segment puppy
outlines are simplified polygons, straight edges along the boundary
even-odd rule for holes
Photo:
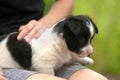
[[[90,43],[96,33],[98,33],[98,30],[96,26],[92,20],[87,16],[80,15],[78,16],[72,16],[68,17],[51,28],[46,30],[41,36],[39,39],[34,39],[29,43],[26,42],[25,39],[19,40],[17,40],[18,32],[13,32],[9,34],[1,36],[0,39],[0,66],[4,68],[21,68],[25,69],[34,70],[38,72],[50,74],[54,75],[54,71],[65,65],[77,62],[83,64],[92,64],[93,62],[93,60],[92,59],[88,57],[93,51],[93,49]]]

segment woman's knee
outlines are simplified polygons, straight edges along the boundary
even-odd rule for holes
[[[92,70],[88,69],[82,69],[78,71],[73,74],[69,79],[70,80],[109,80],[107,78],[100,74]]]
[[[66,79],[58,77],[52,76],[54,75],[41,74],[33,74],[35,75],[32,75],[26,79],[29,80],[66,80]]]

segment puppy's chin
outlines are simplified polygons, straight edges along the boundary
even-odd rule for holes
[[[76,56],[80,58],[88,57],[88,55],[84,53],[82,53],[81,51],[78,53],[74,52],[70,52],[71,54]]]
[[[91,56],[83,52],[82,52],[79,54],[77,55],[81,58],[87,57]]]
[[[81,57],[86,57],[90,56],[93,52],[93,49],[91,45],[89,44],[90,45],[86,46],[79,51],[80,52],[79,55]]]
[[[88,57],[94,52],[91,50],[82,50],[80,51],[78,52],[80,53],[74,53],[76,54],[80,57],[82,58],[87,57]]]

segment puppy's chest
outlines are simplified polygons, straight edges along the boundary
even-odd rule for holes
[[[43,58],[47,60],[49,58],[50,59],[51,57],[51,60],[54,59],[58,58],[59,55],[59,58],[61,53],[62,53],[60,45],[56,42],[52,41],[50,42],[52,43],[47,44],[47,42],[43,43],[39,43],[41,42],[35,44],[35,42],[33,46],[32,44],[32,48],[33,58],[35,55],[36,59],[37,57],[41,59],[43,59]]]
[[[62,66],[63,64],[71,62],[70,61],[71,57],[69,53],[67,53],[67,50],[65,44],[64,45],[63,41],[59,40],[53,40],[55,41],[51,41],[50,43],[47,42],[43,43],[39,42],[39,46],[37,42],[32,45],[32,50],[33,48],[32,52],[33,50],[33,59],[37,59],[35,60],[42,62],[47,62],[48,60],[48,62],[53,64],[53,66],[54,64],[56,69]]]

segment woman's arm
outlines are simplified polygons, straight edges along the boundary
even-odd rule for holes
[[[47,25],[47,27],[51,27],[53,25],[57,22],[69,15],[71,15],[73,9],[74,1],[72,0],[56,0],[55,2],[46,16],[39,20],[41,22]]]
[[[55,0],[55,2],[48,13],[48,15],[47,13],[44,17],[37,21],[36,20],[32,20],[27,24],[23,26],[21,26],[20,30],[19,28],[20,33],[17,38],[19,40],[26,36],[27,35],[26,41],[29,42],[33,39],[33,37],[37,38],[41,36],[40,35],[47,29],[45,28],[49,28],[51,27],[59,21],[66,17],[66,16],[70,15],[73,9],[74,5],[74,0]]]

